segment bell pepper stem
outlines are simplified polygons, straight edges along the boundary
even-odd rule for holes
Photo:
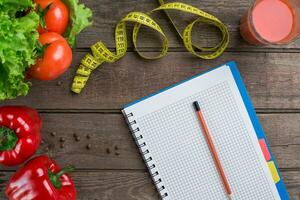
[[[0,127],[0,151],[4,151],[11,150],[16,146],[18,139],[18,138],[13,130],[9,128],[5,127]]]
[[[52,184],[53,184],[55,188],[60,189],[62,187],[62,183],[61,182],[60,177],[65,174],[71,172],[72,172],[76,169],[72,166],[68,166],[64,168],[63,168],[58,172],[57,173],[53,173],[53,172],[49,170],[48,172],[49,178]]]

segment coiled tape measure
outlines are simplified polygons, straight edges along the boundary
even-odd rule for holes
[[[164,0],[158,0],[160,4],[159,7],[147,13],[137,12],[131,12],[124,17],[117,25],[115,31],[115,36],[116,52],[114,53],[109,50],[102,41],[100,41],[91,46],[92,54],[88,54],[83,58],[74,78],[71,90],[76,93],[80,93],[85,86],[87,81],[93,70],[94,70],[104,62],[112,63],[120,59],[126,54],[127,50],[126,22],[131,22],[135,23],[133,30],[133,45],[139,55],[146,59],[158,59],[163,57],[167,54],[169,45],[168,39],[161,28],[150,16],[154,12],[163,10],[165,11],[170,21],[175,28],[178,34],[182,38],[185,48],[192,54],[203,59],[213,59],[221,55],[229,44],[229,33],[227,27],[218,19],[212,15],[205,12],[190,5],[178,2],[168,3],[164,3]],[[152,57],[145,56],[137,49],[137,39],[140,28],[142,25],[151,28],[160,34],[163,40],[162,49],[158,56]],[[193,26],[198,23],[203,23],[210,24],[217,27],[222,34],[222,39],[220,43],[214,47],[208,48],[199,47],[193,44],[191,35]],[[182,35],[179,30],[175,25],[167,11],[170,10],[177,10],[196,15],[200,17],[191,23],[190,23],[184,30]],[[201,52],[197,54],[196,49]]]

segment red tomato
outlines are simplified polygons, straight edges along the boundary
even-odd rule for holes
[[[51,4],[49,10],[45,13],[39,15],[43,15],[40,17],[44,17],[45,25],[44,29],[40,26],[38,29],[39,33],[51,32],[55,32],[59,34],[63,34],[65,31],[67,27],[69,20],[69,12],[67,8],[64,3],[63,3],[59,0],[34,0],[35,3],[43,10],[45,10],[49,4]]]
[[[58,34],[53,32],[49,32],[41,35],[40,36],[39,40],[42,45],[49,45],[45,49],[42,57],[37,59],[36,64],[32,66],[29,70],[29,76],[41,80],[52,80],[58,77],[62,74],[68,69],[71,64],[72,60],[72,51],[68,44],[64,38]]]

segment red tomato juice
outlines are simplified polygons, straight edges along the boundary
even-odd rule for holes
[[[294,25],[295,16],[294,15],[294,11],[291,5],[289,5],[288,1],[280,0],[260,0],[254,5],[242,19],[241,24],[241,33],[245,40],[253,44],[269,44],[284,43],[288,41]]]

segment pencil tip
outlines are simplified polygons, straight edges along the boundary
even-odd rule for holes
[[[200,106],[198,102],[199,101],[194,101],[194,103],[193,104],[196,111],[200,111]]]

